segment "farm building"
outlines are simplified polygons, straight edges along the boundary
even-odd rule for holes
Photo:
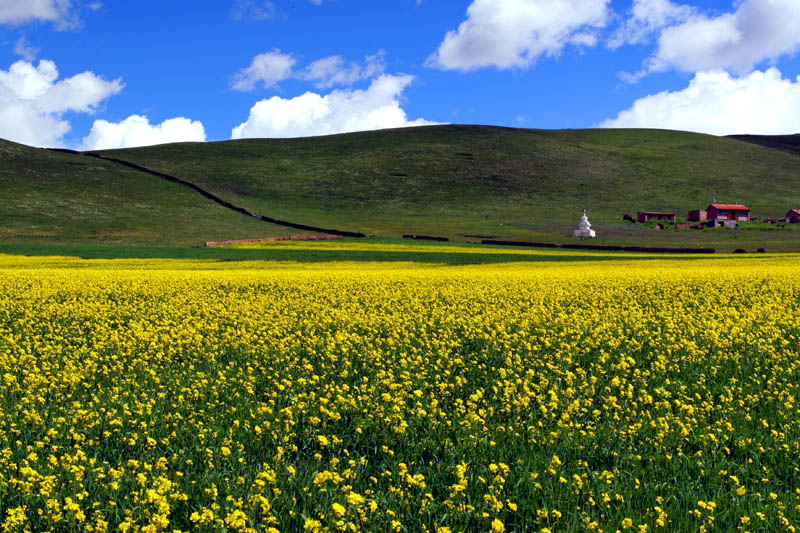
[[[707,220],[707,210],[694,210],[693,211],[689,211],[688,216],[688,221],[703,221]]]
[[[637,221],[640,223],[650,221],[666,221],[675,222],[675,213],[657,212],[639,211],[637,214]]]
[[[784,221],[790,223],[800,223],[800,209],[791,209],[786,215],[783,220]]]
[[[717,220],[723,220],[746,221],[750,220],[750,210],[746,206],[739,204],[710,204],[706,209],[708,219]]]
[[[746,206],[739,204],[720,204],[712,203],[704,210],[696,210],[688,212],[688,219],[691,221],[703,221],[707,220],[726,221],[750,221],[750,210]]]

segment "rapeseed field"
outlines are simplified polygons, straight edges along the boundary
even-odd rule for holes
[[[0,523],[3,531],[551,531],[794,531],[800,521],[800,285],[796,255],[697,259],[608,257],[603,261],[562,261],[551,251],[552,260],[489,265],[445,266],[415,262],[296,263],[0,257]]]

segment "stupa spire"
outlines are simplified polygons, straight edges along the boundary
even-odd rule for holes
[[[586,212],[586,209],[584,209],[580,221],[578,225],[578,229],[574,231],[574,236],[580,238],[594,238],[596,235],[596,231],[591,229],[591,224],[588,219]]]

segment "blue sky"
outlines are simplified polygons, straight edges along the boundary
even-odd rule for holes
[[[211,141],[245,137],[292,137],[435,123],[485,124],[532,128],[650,127],[717,133],[800,133],[800,0],[471,0],[221,0],[210,2],[91,0],[0,0],[0,137],[36,146],[65,146],[82,149],[119,147],[189,140]]]

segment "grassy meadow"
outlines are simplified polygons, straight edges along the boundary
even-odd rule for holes
[[[606,531],[794,531],[800,521],[800,362],[800,289],[795,254],[724,255],[683,257],[524,250],[418,243],[344,241],[260,244],[247,249],[194,250],[189,257],[134,248],[112,259],[104,248],[62,248],[63,255],[46,255],[46,249],[6,248],[0,258],[0,522],[4,531]]]
[[[66,245],[91,246],[102,245],[122,247],[131,246],[184,246],[200,244],[205,240],[224,240],[235,234],[239,238],[250,238],[285,234],[285,228],[264,224],[209,202],[195,192],[144,173],[125,168],[120,165],[91,158],[42,150],[0,140],[0,196],[4,201],[0,203],[0,246],[41,246]]]
[[[635,215],[638,210],[672,211],[685,220],[689,210],[705,208],[715,195],[720,201],[746,203],[755,216],[780,218],[800,200],[800,172],[796,155],[732,139],[685,132],[658,130],[541,130],[453,125],[346,134],[300,139],[255,139],[199,144],[177,144],[102,152],[189,180],[250,211],[288,220],[388,237],[409,233],[443,236],[457,240],[473,240],[465,235],[494,235],[498,238],[567,243],[585,207],[602,243],[659,246],[713,247],[728,252],[743,247],[752,251],[761,246],[773,251],[800,250],[800,229],[792,227],[746,225],[740,230],[710,230],[654,231],[651,226],[623,223],[623,212]]]
[[[186,180],[230,203],[261,215],[300,224],[358,232],[383,238],[397,238],[404,234],[434,235],[464,242],[487,238],[568,243],[584,208],[598,233],[597,244],[662,247],[710,247],[727,253],[735,250],[800,251],[800,226],[747,223],[737,229],[655,230],[653,225],[629,224],[621,217],[641,210],[670,211],[685,219],[689,210],[705,208],[714,196],[722,202],[743,202],[760,218],[782,218],[789,209],[800,208],[800,174],[797,154],[734,139],[666,130],[536,130],[478,126],[448,125],[293,139],[253,139],[205,143],[182,143],[109,151],[101,153]],[[101,245],[160,247],[196,246],[205,241],[282,236],[304,233],[227,210],[186,187],[119,164],[77,154],[53,153],[0,140],[0,197],[9,200],[0,204],[0,245]]]

